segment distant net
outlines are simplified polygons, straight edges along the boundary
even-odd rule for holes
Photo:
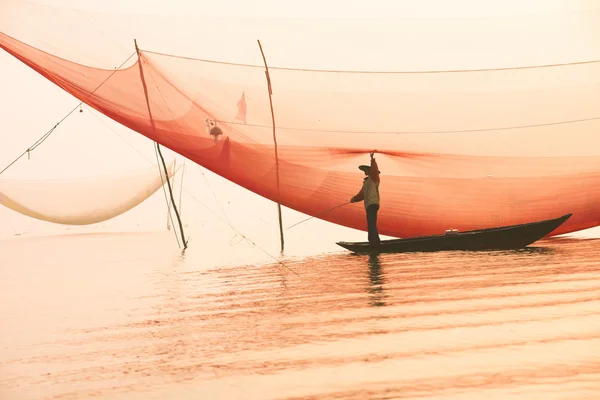
[[[146,51],[141,52],[142,74],[138,63],[114,74],[97,92],[87,97],[112,71],[77,65],[0,34],[0,46],[57,85],[109,117],[259,195],[296,210],[343,226],[366,230],[365,210],[359,203],[324,211],[348,201],[360,188],[362,177],[357,165],[368,162],[368,153],[375,150],[381,173],[381,206],[378,223],[381,234],[400,237],[440,233],[449,228],[464,230],[537,221],[572,213],[573,217],[552,234],[564,233],[597,226],[600,219],[600,154],[593,144],[600,128],[600,62],[596,61],[514,68],[452,71],[414,71],[379,73],[269,68],[273,91],[279,163],[279,186],[276,180],[276,160],[264,67],[199,60]],[[145,79],[152,120],[147,105],[141,77]]]
[[[130,172],[97,177],[47,180],[40,181],[30,180],[4,179],[0,180],[0,204],[9,208],[21,214],[43,221],[67,225],[88,225],[103,222],[116,217],[134,208],[150,197],[166,183],[166,177],[163,171],[159,171],[154,167]],[[169,179],[175,173],[172,162],[167,168]]]

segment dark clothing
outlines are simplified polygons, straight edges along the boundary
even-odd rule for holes
[[[380,173],[377,163],[374,158],[372,152],[371,157],[371,166],[361,165],[359,168],[367,175],[364,180],[360,192],[351,199],[351,203],[362,201],[364,201],[364,206],[366,210],[368,227],[368,240],[371,245],[380,245],[380,240],[377,227],[377,214],[379,209],[380,199],[379,193]]]
[[[375,245],[380,244],[380,240],[377,227],[377,215],[379,208],[379,204],[373,204],[368,207],[366,211],[367,215],[368,231],[368,240],[370,244]]]

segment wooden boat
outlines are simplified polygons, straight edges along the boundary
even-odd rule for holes
[[[384,240],[378,245],[371,245],[367,242],[337,242],[338,245],[355,253],[393,253],[416,252],[453,251],[506,250],[523,248],[537,241],[552,232],[570,218],[573,214],[567,214],[559,218],[517,225],[461,232],[453,231],[438,235],[416,237],[400,239]]]

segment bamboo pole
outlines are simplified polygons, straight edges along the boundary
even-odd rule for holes
[[[170,211],[171,205],[170,200],[168,200],[167,219],[167,230],[170,230],[171,228],[171,223],[170,225],[171,220]],[[176,168],[176,160],[174,160],[173,165],[173,169],[175,172]],[[168,175],[167,174],[167,179],[169,179]],[[176,177],[173,177],[173,181],[175,178]]]
[[[182,224],[179,213],[177,209],[173,195],[167,168],[160,147],[159,143],[155,140],[157,148],[165,173],[168,187],[172,204],[177,217],[180,229],[182,240],[184,247],[184,251],[187,247],[187,241],[185,238]],[[157,133],[154,121],[152,115],[151,107],[150,107],[148,95],[146,82],[144,76],[142,65],[142,61],[138,46],[136,40],[134,39],[135,48],[138,56],[138,62],[140,74],[141,79],[144,91],[146,103],[152,128],[156,137]]]
[[[260,40],[257,40],[262,56],[265,66],[266,71],[265,72],[267,81],[270,105],[272,120],[273,136],[275,153],[276,169],[276,177],[278,197],[277,202],[279,222],[280,232],[281,249],[281,253],[285,252],[284,251],[284,239],[281,208],[280,201],[280,191],[279,168],[278,150],[277,143],[276,132],[275,119],[272,98],[272,89],[270,77],[267,63],[266,59]]]
[[[180,191],[179,204],[179,209],[180,213],[182,209],[182,197],[183,185],[183,181],[185,169],[185,160],[184,160],[181,177]]]

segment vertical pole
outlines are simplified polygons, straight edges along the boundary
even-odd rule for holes
[[[276,133],[275,120],[272,99],[272,89],[271,82],[266,59],[260,40],[257,40],[262,56],[265,66],[266,71],[265,72],[267,81],[269,97],[272,118],[273,136],[275,153],[276,169],[276,177],[278,196],[278,202],[277,200],[280,233],[281,249],[281,253],[285,252],[284,251],[284,239],[282,223],[282,218],[280,200],[280,191],[279,170],[278,149],[277,144]]]
[[[167,220],[167,230],[169,230],[171,229],[170,220],[170,210],[171,204],[169,199],[168,201]],[[175,171],[176,165],[176,160],[174,160],[173,166],[173,170]],[[166,178],[169,179],[168,175]],[[173,181],[175,178],[176,177],[173,177]]]
[[[160,149],[160,144],[156,141],[156,144],[158,151],[167,179],[167,183],[169,191],[172,204],[178,220],[181,235],[184,247],[184,251],[187,247],[187,241],[185,238],[182,223],[174,200],[168,172],[164,158]],[[153,118],[148,96],[147,87],[144,76],[142,65],[142,61],[139,49],[136,40],[134,39],[135,48],[138,56],[138,62],[140,74],[141,79],[144,91],[147,107],[152,128],[156,138],[157,134],[155,124]]]
[[[185,159],[183,165],[182,169],[181,180],[180,189],[179,208],[179,209],[181,213],[182,205],[182,197],[183,185],[183,181],[185,169]]]

